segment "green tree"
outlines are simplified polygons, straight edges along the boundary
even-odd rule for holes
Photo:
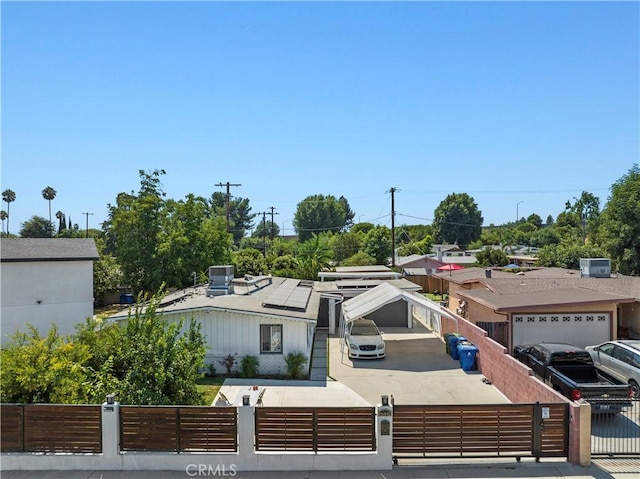
[[[234,266],[234,273],[237,278],[246,275],[258,276],[256,275],[266,274],[268,270],[266,261],[262,253],[258,250],[251,248],[242,249],[232,254],[232,262]]]
[[[352,256],[358,252],[362,246],[363,235],[349,231],[335,235],[332,243],[333,255],[336,261],[340,262],[347,258]]]
[[[332,231],[336,232],[341,231],[347,227],[349,221],[352,221],[348,217],[351,213],[345,210],[345,204],[348,208],[347,200],[341,197],[340,201],[331,195],[325,196],[321,194],[309,196],[298,204],[293,221],[293,225],[299,237],[299,241],[303,243],[310,239],[314,234],[319,234],[326,231]]]
[[[345,266],[361,266],[376,265],[377,263],[375,258],[368,254],[362,251],[361,251],[344,260],[342,264]]]
[[[640,169],[636,163],[628,172],[612,185],[609,199],[600,217],[600,225],[598,233],[599,241],[603,246],[612,262],[620,273],[628,275],[640,275]]]
[[[192,272],[205,273],[209,266],[217,264],[227,264],[230,260],[230,250],[232,242],[232,235],[227,233],[225,219],[220,217],[207,217],[207,203],[206,199],[189,194],[184,200],[177,201],[169,200],[165,202],[161,221],[162,225],[157,237],[158,241],[156,255],[159,269],[163,279],[170,287],[183,288],[192,283]]]
[[[542,227],[542,220],[540,216],[534,213],[528,216],[526,222],[533,225],[538,229]]]
[[[8,218],[8,213],[4,210],[0,210],[0,220],[2,223],[2,233],[5,234],[5,230],[4,223]]]
[[[234,244],[238,245],[249,229],[253,228],[253,220],[257,215],[251,212],[251,208],[249,204],[249,199],[243,198],[229,198],[229,232],[232,233]],[[211,196],[210,201],[210,205],[213,215],[221,217],[226,219],[227,195],[222,192],[214,192]]]
[[[557,245],[552,245],[544,246],[538,250],[538,258],[537,265],[544,267],[554,267],[570,269],[579,269],[580,265],[580,258],[604,257],[604,253],[603,249],[593,245],[585,245],[581,243],[570,240],[564,241]]]
[[[33,216],[21,225],[21,228],[19,233],[22,238],[48,238],[53,236],[54,227],[52,223],[43,217],[37,216]]]
[[[116,256],[121,265],[125,283],[133,287],[138,291],[156,291],[163,282],[162,272],[159,268],[156,256],[159,242],[159,235],[163,222],[165,195],[162,189],[160,177],[165,174],[165,170],[155,170],[149,174],[140,169],[141,186],[137,195],[122,193],[118,194],[115,206],[108,205],[109,216],[105,226],[108,239],[108,246],[114,247]]]
[[[58,235],[60,235],[66,228],[66,219],[64,213],[61,211],[57,211],[55,216],[58,220]]]
[[[392,251],[391,233],[390,229],[385,226],[379,225],[370,230],[366,235],[364,242],[364,252],[375,259],[376,263],[374,264],[382,265],[386,265],[391,257]]]
[[[9,189],[7,189],[3,191],[2,196],[3,201],[5,201],[7,205],[7,237],[9,234],[9,225],[10,207],[10,203],[14,202],[16,199],[16,194],[13,190]]]
[[[326,236],[318,235],[315,234],[308,240],[299,246],[297,260],[298,265],[296,277],[303,279],[318,280],[318,272],[330,270],[331,251]]]
[[[42,195],[44,199],[48,201],[49,209],[49,222],[52,223],[51,206],[51,201],[55,198],[57,193],[55,189],[49,186],[46,186],[42,191]]]
[[[280,234],[280,230],[276,222],[266,221],[262,221],[257,224],[251,236],[254,238],[265,238],[273,239]]]
[[[375,227],[374,223],[362,222],[356,224],[351,228],[350,232],[353,233],[358,233],[365,234]]]
[[[97,305],[103,305],[105,295],[110,292],[117,291],[122,282],[122,271],[115,257],[107,252],[104,239],[100,237],[94,237],[94,241],[99,255],[99,259],[93,263],[93,280],[94,300]]]
[[[199,372],[204,368],[205,343],[200,324],[191,318],[187,326],[184,319],[177,322],[169,322],[156,311],[163,294],[160,292],[148,299],[139,297],[135,310],[128,318],[126,325],[121,331],[112,370],[115,375],[119,387],[115,392],[119,401],[126,404],[152,404],[156,405],[179,404],[199,404],[203,400],[197,389],[196,381],[203,375]]]
[[[479,239],[481,235],[481,227],[483,222],[483,218],[481,213],[472,197],[465,193],[451,193],[439,204],[434,213],[433,227],[436,241],[453,244],[454,242],[463,247],[470,243]]]
[[[295,257],[291,255],[287,254],[274,258],[271,267],[271,274],[274,276],[279,277],[296,278],[298,273],[298,264]]]
[[[476,254],[476,265],[480,267],[493,266],[504,266],[509,264],[509,259],[503,251],[492,248],[486,247],[481,251]]]
[[[4,403],[56,403],[69,404],[90,402],[90,370],[84,366],[90,356],[88,348],[81,343],[68,342],[58,334],[57,327],[53,325],[46,336],[42,336],[34,326],[28,324],[28,332],[15,332],[7,345],[0,352],[2,367],[0,371],[0,400]]]

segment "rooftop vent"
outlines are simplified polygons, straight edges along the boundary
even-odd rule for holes
[[[209,266],[209,283],[206,295],[208,296],[206,297],[233,294],[234,290],[233,289],[232,281],[234,277],[234,267],[231,265],[226,265],[224,266]]]
[[[604,278],[611,278],[611,272],[610,259],[606,258],[587,258],[585,259],[580,259],[580,271],[581,277]]]

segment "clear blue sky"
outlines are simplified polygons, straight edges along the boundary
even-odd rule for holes
[[[248,3],[226,2],[2,2],[1,6],[2,38],[2,190],[11,188],[18,196],[10,208],[10,229],[13,234],[32,215],[48,217],[48,206],[40,191],[48,185],[58,190],[51,211],[62,210],[84,229],[86,212],[91,212],[88,226],[99,228],[118,193],[139,190],[138,170],[166,169],[163,184],[168,197],[179,200],[189,193],[208,197],[226,181],[243,185],[231,188],[232,195],[248,198],[255,213],[276,207],[276,221],[289,235],[296,205],[309,194],[345,195],[359,220],[390,225],[390,187],[396,187],[396,224],[430,223],[437,205],[450,193],[469,193],[475,200],[488,226],[535,213],[546,219],[563,211],[565,202],[588,190],[606,203],[611,185],[640,160],[640,18],[638,2],[469,2],[266,2]]]

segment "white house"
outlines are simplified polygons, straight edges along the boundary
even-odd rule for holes
[[[219,372],[225,370],[218,361],[229,354],[236,355],[238,362],[246,355],[259,357],[259,374],[286,374],[285,357],[290,353],[301,352],[310,360],[319,306],[319,293],[315,291],[313,282],[267,276],[234,280],[224,292],[224,274],[218,282],[211,274],[211,270],[232,267],[210,267],[210,285],[202,285],[169,294],[160,303],[158,310],[169,322],[185,319],[185,331],[191,318],[202,324],[202,332],[206,339],[207,352],[205,358],[206,364],[213,364]],[[122,321],[127,319],[129,312],[124,311],[111,316],[109,320]]]
[[[43,335],[47,333],[53,323],[57,324],[60,335],[73,334],[75,325],[93,315],[93,262],[99,258],[93,238],[3,238],[0,244],[1,258],[0,265],[1,317],[2,345],[6,344],[10,336],[17,330],[25,331],[27,322],[34,325]]]

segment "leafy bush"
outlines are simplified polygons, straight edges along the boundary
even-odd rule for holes
[[[229,354],[223,358],[218,361],[221,366],[225,367],[227,376],[231,376],[232,371],[233,367],[237,364],[237,353],[233,353],[235,354]]]
[[[301,376],[303,367],[308,361],[307,357],[301,352],[292,352],[285,357],[285,361],[287,366],[287,372],[288,376],[292,379],[297,379]]]
[[[260,363],[258,357],[249,355],[243,357],[240,363],[240,373],[241,377],[246,378],[253,378],[257,376],[259,368]]]

